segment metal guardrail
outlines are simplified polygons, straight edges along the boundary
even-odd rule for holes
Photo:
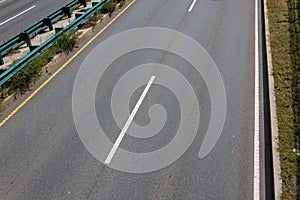
[[[29,28],[15,37],[0,46],[0,65],[4,65],[3,56],[5,55],[18,46],[19,46],[24,42],[26,42],[28,46],[31,46],[31,38],[37,34],[43,29],[47,28],[47,26],[51,32],[53,29],[53,24],[62,18],[66,15],[70,18],[72,13],[72,9],[74,9],[82,5],[85,7],[87,6],[86,0],[75,0],[70,3],[66,5],[66,6],[55,12]]]
[[[54,45],[56,40],[63,34],[67,34],[76,29],[83,24],[100,9],[101,9],[104,4],[111,0],[101,0],[101,1],[91,8],[88,11],[72,22],[67,26],[44,42],[39,46],[31,51],[31,52],[21,59],[16,63],[12,66],[0,74],[0,87],[25,67],[31,62],[38,56],[44,52],[49,48]],[[15,43],[11,40],[11,44]]]

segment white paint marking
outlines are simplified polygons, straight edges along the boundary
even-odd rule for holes
[[[255,103],[254,110],[255,108],[254,125],[254,179],[253,184],[254,182],[253,193],[253,199],[255,200],[259,200],[260,198],[260,146],[259,142],[260,128],[259,120],[260,110],[259,102],[260,90],[259,79],[260,75],[259,70],[259,47],[258,49],[259,42],[258,38],[259,34],[258,13],[258,0],[255,0]]]
[[[193,1],[188,11],[189,12],[191,12],[197,1],[198,0],[193,0]]]
[[[156,77],[157,76],[152,76],[149,81],[142,94],[132,112],[129,117],[116,141],[106,159],[104,163],[107,164],[109,164],[110,163],[120,144],[127,131],[135,116],[145,97],[151,86],[153,82]]]
[[[5,2],[7,0],[0,0],[0,4]]]
[[[33,6],[27,9],[12,17],[8,19],[1,23],[0,22],[0,26],[3,25],[8,22],[14,19],[23,14],[36,7],[36,5]]]

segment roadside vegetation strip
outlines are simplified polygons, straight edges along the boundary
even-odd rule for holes
[[[51,62],[55,55],[65,52],[68,53],[72,51],[78,39],[78,37],[76,33],[75,34],[71,33],[73,34],[65,34],[61,36],[62,37],[56,40],[56,44],[35,59],[26,67],[22,70],[15,76],[3,85],[2,90],[1,97],[4,98],[9,95],[10,95],[15,92],[19,92],[23,93],[29,89],[31,84],[38,79],[43,67],[47,65],[50,61]]]
[[[36,89],[21,103],[9,114],[0,122],[0,128],[18,112],[24,105],[28,102],[41,90],[57,75],[64,69],[68,66],[71,61],[73,60],[97,38],[109,27],[127,10],[134,4],[136,0],[129,0],[128,6],[127,4],[112,20],[109,20],[107,24],[99,31],[88,41],[77,51],[75,52],[73,56],[69,59],[60,67],[44,82]],[[0,115],[2,111],[3,113],[3,109],[5,109],[2,104],[4,100],[8,98],[0,98]],[[126,1],[127,0],[121,0],[119,5],[119,9],[125,5]],[[17,91],[13,93],[16,94],[16,92],[20,92],[20,90]],[[2,92],[3,94],[3,91],[1,91],[0,95],[0,97]],[[40,75],[39,73],[38,77],[39,79]],[[32,83],[32,79],[31,82],[29,83]],[[37,59],[39,58],[38,56]]]
[[[299,174],[300,176],[299,165],[300,160],[299,157],[299,100],[300,102],[299,93],[299,81],[300,76],[299,61],[299,12],[300,0],[268,0],[269,19],[272,54],[275,84],[276,101],[278,122],[279,140],[279,147],[281,167],[282,189],[282,199],[299,199]]]
[[[117,1],[118,0],[103,0],[99,2],[98,2],[94,5],[90,8],[85,11],[84,14],[79,14],[74,21],[71,22],[65,27],[56,31],[56,33],[46,40],[41,43],[40,45],[36,46],[32,46],[31,43],[29,35],[26,32],[27,36],[25,37],[27,42],[27,45],[32,48],[29,49],[31,49],[30,53],[29,53],[19,60],[12,66],[9,67],[4,71],[0,74],[0,86],[1,86],[14,76],[30,63],[34,59],[42,53],[54,45],[55,42],[61,35],[73,32],[73,31],[77,30],[81,27],[88,21],[89,21],[92,16],[104,6],[112,5],[111,1],[115,5]],[[70,10],[70,8],[67,9],[69,9],[68,14],[69,19],[73,13]],[[1,63],[2,62],[2,58],[0,58]],[[25,34],[21,34],[19,35],[23,35]],[[113,10],[115,7],[114,5]],[[110,13],[112,12],[111,10]],[[24,36],[19,36],[22,37]]]
[[[14,93],[19,92],[23,93],[27,91],[30,87],[30,85],[38,79],[40,75],[41,69],[45,66],[50,62],[51,62],[55,55],[65,52],[65,53],[69,53],[72,51],[78,40],[78,34],[74,31],[68,34],[63,34],[55,41],[55,45],[48,49],[42,54],[37,57],[23,69],[14,76],[7,82],[2,86],[0,94],[1,96],[1,100]],[[119,4],[119,9],[125,4],[125,0],[113,0],[104,4],[102,8],[94,14],[94,16],[90,18],[90,21],[98,22],[103,14],[107,14],[111,15],[114,10],[116,9],[116,5]],[[92,25],[96,25],[88,22],[85,24]],[[12,54],[16,50],[12,50]],[[0,108],[0,112],[4,109]]]

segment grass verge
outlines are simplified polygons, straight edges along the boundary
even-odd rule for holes
[[[104,4],[100,11],[103,14],[109,14],[110,17],[111,15],[116,8],[117,4],[119,4],[119,8],[120,8],[125,4],[125,0],[114,0],[110,1]]]
[[[281,166],[282,190],[282,199],[299,199],[299,162],[300,160],[298,155],[299,151],[299,109],[300,102],[299,90],[300,92],[299,83],[300,74],[299,63],[299,4],[299,0],[268,0],[268,4],[272,54],[273,62],[277,110],[279,134],[279,146]]]
[[[77,42],[81,42],[82,37],[79,41],[78,35],[76,32],[71,34],[64,34],[57,40],[55,45],[36,58],[30,63],[22,70],[0,88],[0,115],[10,103],[5,102],[10,99],[14,96],[12,94],[17,95],[25,93],[35,82],[35,81],[39,79],[41,75],[44,70],[43,69],[49,62],[53,60],[54,56],[63,52],[70,53],[73,49]],[[96,25],[99,21],[101,22],[105,13],[111,15],[113,11],[118,7],[115,6],[119,5],[118,9],[122,7],[126,4],[126,0],[113,0],[106,3],[103,8],[96,12],[95,14],[89,21],[86,25],[91,26]],[[18,98],[16,95],[14,98]],[[14,51],[10,53],[15,53]]]
[[[77,34],[65,34],[60,37],[60,38],[56,40],[56,44],[52,47],[36,58],[26,67],[23,69],[16,75],[6,83],[3,86],[1,92],[1,99],[3,99],[12,94],[16,92],[20,92],[23,93],[27,91],[30,87],[31,84],[38,79],[43,68],[44,67],[52,60],[55,55],[64,52],[68,53],[71,52],[75,45],[78,39]]]

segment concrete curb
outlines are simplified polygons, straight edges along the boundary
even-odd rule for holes
[[[279,200],[281,196],[282,190],[281,170],[280,161],[279,149],[278,132],[278,124],[276,110],[276,100],[274,84],[273,68],[272,61],[271,47],[270,40],[269,22],[268,15],[267,0],[263,0],[264,6],[264,15],[265,25],[266,47],[268,71],[269,94],[270,118],[271,128],[272,146],[272,150],[273,170],[274,190],[274,194],[275,200]]]

